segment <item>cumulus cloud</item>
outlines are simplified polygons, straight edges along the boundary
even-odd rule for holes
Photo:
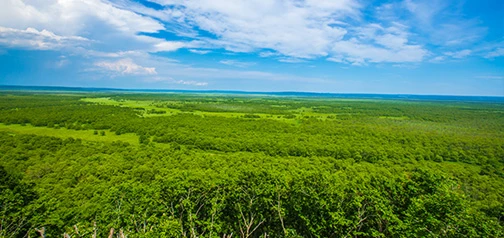
[[[144,67],[139,65],[135,63],[132,59],[126,58],[127,59],[122,59],[115,61],[103,61],[95,62],[95,64],[94,65],[104,70],[109,71],[115,74],[120,73],[118,74],[127,75],[148,75],[157,74],[156,69],[153,67]]]

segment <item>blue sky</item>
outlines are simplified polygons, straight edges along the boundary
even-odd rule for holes
[[[265,91],[294,91],[352,93],[426,94],[448,95],[504,95],[504,3],[500,0],[469,0],[465,1],[437,0],[365,1],[359,0],[110,0],[3,0],[0,10],[0,85],[31,85],[128,88]]]

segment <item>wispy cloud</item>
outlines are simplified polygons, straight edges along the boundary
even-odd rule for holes
[[[418,65],[416,64],[394,64],[391,66],[397,68],[410,69],[414,69],[418,68]]]
[[[345,62],[342,56],[333,56],[326,59],[328,61],[339,63],[345,63]]]
[[[22,48],[39,50],[43,50],[58,49],[69,46],[74,46],[87,43],[90,41],[84,37],[74,36],[64,36],[58,35],[50,31],[44,29],[40,31],[36,29],[32,28],[28,28],[24,30],[13,29],[0,26],[0,43],[9,47],[18,48]]]
[[[65,56],[61,56],[60,55],[59,60],[58,60],[54,63],[54,67],[57,68],[61,68],[67,66],[69,63],[70,65],[70,60]]]
[[[453,58],[458,59],[464,58],[470,55],[473,52],[470,50],[466,49],[464,50],[453,52],[445,52],[444,54]]]
[[[146,82],[165,82],[175,84],[187,85],[196,86],[206,86],[209,84],[206,82],[193,81],[181,80],[176,80],[170,77],[153,77],[151,78],[147,78],[143,80]]]
[[[147,52],[173,51],[186,46],[183,42],[169,41],[140,34],[138,33],[154,33],[165,29],[164,24],[150,17],[144,16],[128,9],[120,8],[108,1],[97,0],[75,1],[46,1],[42,4],[36,1],[16,0],[18,1],[9,0],[3,1],[0,10],[0,40],[10,47],[21,47],[48,50],[60,49],[67,45],[73,46],[77,44],[83,45],[84,40],[89,39],[84,47],[90,50],[97,47],[102,48],[120,49],[122,51],[138,50]]]
[[[376,23],[366,29],[360,27],[353,27],[344,21],[351,19],[358,19],[362,5],[357,1],[353,0],[328,2],[322,1],[272,1],[266,4],[255,4],[249,1],[214,1],[210,3],[193,0],[174,3],[170,1],[156,0],[155,2],[168,6],[176,10],[179,17],[172,18],[171,23],[175,24],[184,18],[184,24],[189,23],[198,28],[213,34],[218,39],[199,37],[200,41],[207,42],[208,46],[221,47],[231,51],[244,52],[261,51],[259,57],[281,56],[278,61],[293,61],[289,59],[310,59],[337,55],[343,57],[345,61],[353,64],[369,62],[404,62],[421,61],[427,52],[422,45],[409,43],[407,28],[397,23]],[[371,50],[375,55],[366,56],[362,51]],[[373,36],[365,38],[360,36],[368,33]],[[357,50],[349,49],[349,47],[357,47]]]
[[[209,50],[203,50],[193,49],[189,49],[190,52],[197,54],[204,55],[210,53],[212,52]]]
[[[437,56],[429,60],[429,62],[436,63],[442,62],[446,60],[447,57],[445,56]]]
[[[504,48],[498,48],[494,50],[490,52],[488,52],[485,56],[485,58],[493,58],[500,57],[504,56]]]
[[[35,1],[17,0],[2,1],[2,8],[0,8],[0,25],[13,28],[21,29],[31,27],[38,29],[46,29],[60,35],[76,35],[87,31],[89,35],[98,36],[92,33],[101,33],[108,34],[121,32],[132,37],[141,32],[155,32],[164,29],[163,24],[151,18],[143,16],[132,11],[115,7],[114,5],[107,1],[96,0],[76,1],[44,1],[43,3]]]
[[[484,37],[487,31],[486,27],[480,25],[480,20],[473,18],[468,18],[462,13],[460,9],[463,4],[457,1],[427,0],[406,0],[401,3],[396,3],[397,6],[392,9],[394,16],[401,16],[399,10],[405,9],[411,13],[411,18],[395,19],[407,22],[410,26],[414,27],[428,38],[430,44],[446,46],[454,46],[471,44]]]
[[[164,41],[154,44],[153,50],[150,51],[154,52],[171,51],[175,51],[179,49],[184,47],[185,43],[176,41]]]
[[[256,70],[249,70],[240,68],[232,69],[226,69],[199,67],[195,67],[190,65],[178,63],[158,61],[153,61],[149,64],[155,66],[158,72],[158,76],[162,78],[164,77],[189,79],[195,81],[199,81],[200,79],[211,80],[233,79],[234,80],[240,79],[241,80],[249,80],[256,81],[260,80],[265,81],[281,81],[292,82],[315,83],[322,83],[327,81],[317,77],[309,77],[296,75],[285,73],[278,73]]]
[[[267,51],[263,51],[265,52],[260,52],[259,55],[261,57],[265,57],[278,56],[279,54],[275,52]]]
[[[252,66],[256,64],[257,63],[251,62],[245,62],[234,60],[221,60],[220,63],[227,65],[233,66],[235,67],[239,67],[243,68]]]
[[[232,52],[257,53],[261,57],[276,57],[281,62],[299,62],[317,58],[326,58],[331,61],[357,65],[365,65],[371,63],[387,63],[422,62],[431,53],[426,44],[441,45],[452,51],[449,47],[461,45],[478,40],[486,33],[486,28],[481,26],[476,19],[464,17],[457,9],[457,5],[451,1],[428,0],[424,1],[406,0],[383,4],[372,9],[371,13],[376,19],[365,19],[362,12],[366,6],[357,0],[331,1],[321,1],[273,0],[258,4],[252,1],[151,0],[167,8],[159,10],[149,8],[139,3],[126,0],[118,1],[95,0],[79,1],[55,1],[44,4],[23,0],[17,1],[6,1],[0,11],[0,25],[7,29],[15,30],[24,29],[44,29],[39,34],[49,32],[55,36],[62,37],[60,41],[71,41],[84,35],[105,47],[118,48],[122,51],[136,51],[151,52],[174,51],[184,47],[194,54],[207,54],[212,49],[222,48]],[[57,47],[61,42],[51,44],[51,37],[27,39],[17,35],[9,38],[3,37],[3,44],[24,45],[44,49]],[[166,30],[181,37],[185,40],[171,41],[138,33],[156,33]],[[503,55],[501,50],[486,54],[487,59]],[[452,58],[464,58],[463,53],[451,55]],[[233,65],[240,67],[249,67],[238,63]],[[19,41],[12,41],[13,37]]]
[[[80,0],[56,1],[4,0],[0,9],[0,54],[11,54],[11,47],[23,51],[42,50],[39,54],[53,55],[44,65],[62,71],[67,69],[82,72],[82,68],[92,67],[92,74],[98,74],[97,78],[120,77],[138,82],[168,83],[192,86],[219,85],[219,80],[232,82],[259,81],[278,81],[273,83],[296,82],[305,86],[343,81],[342,77],[356,78],[372,71],[366,71],[370,67],[401,71],[397,68],[425,67],[444,67],[444,65],[429,66],[423,62],[463,64],[468,58],[488,64],[488,72],[496,72],[504,53],[502,37],[489,28],[499,24],[484,22],[494,18],[479,17],[474,9],[468,10],[464,2],[453,0],[404,0],[388,1],[384,4],[357,0],[326,1],[318,0],[242,0],[238,1],[218,0],[147,0],[160,4],[162,8],[150,8],[146,1],[120,0]],[[316,66],[318,70],[290,72],[295,67],[277,62],[298,63],[300,67]],[[359,74],[336,74],[342,68],[352,70],[352,66],[360,66]],[[477,77],[490,79],[502,76],[489,75]],[[65,54],[68,58],[57,58]]]
[[[115,58],[136,57],[142,57],[148,54],[145,53],[147,52],[131,50],[125,51],[106,52],[94,50],[89,50],[84,48],[80,48],[78,47],[73,51],[75,52],[86,57],[108,58]]]
[[[287,57],[281,57],[283,58],[279,58],[278,61],[286,63],[302,63],[307,61],[302,59],[297,58]]]
[[[357,1],[353,0],[328,2],[324,1],[272,1],[259,4],[252,1],[225,1],[221,0],[209,1],[188,0],[175,3],[175,8],[179,14],[178,18],[172,19],[172,23],[176,24],[182,19],[203,30],[218,36],[218,41],[210,39],[203,39],[212,44],[217,44],[231,51],[254,51],[260,49],[272,49],[286,56],[309,58],[321,55],[326,55],[328,47],[332,41],[339,39],[345,35],[345,30],[335,26],[331,26],[332,18],[337,17],[341,18],[357,16],[360,5]],[[160,4],[174,6],[172,1],[156,0]],[[305,36],[310,36],[310,41],[305,40]]]
[[[492,75],[482,75],[480,76],[475,76],[475,78],[480,79],[489,79],[500,80],[504,79],[504,76]]]
[[[394,63],[409,62],[421,62],[428,53],[428,52],[423,46],[409,43],[408,36],[407,27],[398,23],[392,23],[388,26],[374,23],[352,29],[355,36],[347,40],[343,40],[333,43],[332,50],[333,55],[328,59],[331,61],[340,61],[355,65],[364,65],[370,62],[375,63],[390,62]]]

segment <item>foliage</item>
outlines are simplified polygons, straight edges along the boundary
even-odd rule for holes
[[[107,236],[111,228],[123,231],[129,237],[221,237],[228,235],[247,237],[409,237],[502,237],[504,208],[504,105],[491,103],[384,101],[222,96],[208,97],[180,94],[133,94],[101,95],[70,96],[23,93],[0,94],[0,121],[7,130],[0,130],[0,195],[2,222],[0,237],[36,236],[35,228],[45,227],[47,237],[57,237],[66,233],[74,237]],[[127,133],[136,133],[133,142]],[[111,99],[118,104],[108,106]]]

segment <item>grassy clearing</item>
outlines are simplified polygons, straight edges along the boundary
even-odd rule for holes
[[[118,141],[127,142],[133,145],[139,145],[139,139],[137,135],[130,133],[118,135],[108,130],[100,130],[105,131],[105,135],[101,136],[99,132],[98,135],[94,135],[94,130],[74,130],[63,128],[58,129],[43,127],[35,127],[31,125],[26,125],[24,126],[16,124],[7,125],[0,123],[0,131],[5,131],[14,133],[19,134],[30,134],[42,136],[50,136],[62,138],[67,138],[71,137],[76,139],[80,139],[90,141],[105,142],[109,142]]]
[[[229,110],[233,111],[211,111],[197,110],[185,111],[160,105],[170,104],[179,106],[185,103],[182,101],[166,101],[146,100],[126,100],[128,99],[115,100],[109,97],[102,97],[100,98],[83,98],[82,101],[104,105],[109,105],[136,109],[140,117],[145,117],[171,116],[183,113],[189,113],[202,116],[217,117],[238,118],[275,120],[295,124],[299,124],[300,120],[308,118],[312,118],[320,120],[329,120],[336,119],[340,116],[344,116],[353,115],[357,116],[362,115],[365,111],[354,110],[351,106],[343,105],[339,105],[343,111],[335,113],[316,112],[317,109],[329,108],[329,106],[318,106],[315,108],[302,106],[298,108],[284,111],[290,115],[250,112],[246,112],[247,107],[240,105],[238,106],[225,104],[221,104],[213,102],[212,106],[216,108]],[[418,124],[415,120],[407,116],[393,116],[377,115],[371,120],[383,121],[409,122]],[[410,104],[409,102],[393,101],[367,100],[348,100],[342,99],[338,101],[359,102],[368,101],[378,103]],[[422,122],[422,128],[429,125],[439,129],[439,123],[432,123]],[[148,111],[165,112],[163,113],[149,113]],[[277,105],[279,106],[286,107],[285,105]],[[251,115],[255,117],[246,117]]]
[[[123,107],[136,108],[142,108],[144,109],[141,115],[143,117],[166,116],[170,116],[175,115],[181,113],[188,113],[177,109],[158,107],[154,105],[154,101],[147,101],[125,100],[117,101],[110,98],[83,98],[82,101],[104,105],[110,105]],[[190,112],[195,115],[206,116],[211,116],[230,117],[239,118],[252,113],[233,112],[215,112],[195,111]],[[272,119],[285,121],[286,120],[292,120],[273,115],[264,113],[253,113],[255,115],[259,116],[260,119]],[[146,112],[148,110],[164,111],[167,113],[161,114],[150,114]]]
[[[182,113],[188,113],[177,109],[162,107],[158,107],[154,101],[146,100],[122,100],[118,101],[107,97],[105,98],[83,98],[82,101],[104,105],[109,105],[122,107],[137,108],[141,112],[140,117],[170,116]],[[297,123],[298,120],[308,116],[324,120],[329,118],[329,116],[334,116],[335,114],[320,113],[314,112],[312,108],[303,107],[292,111],[291,111],[295,118],[286,118],[282,115],[278,115],[265,113],[256,113],[234,112],[221,112],[195,111],[191,111],[192,114],[203,116],[215,116],[233,118],[242,118],[252,114],[259,117],[256,119],[266,119],[277,120],[290,123]],[[151,114],[147,113],[148,110],[163,111],[166,113],[158,114]],[[175,104],[180,102],[172,102]],[[141,110],[142,108],[146,110]]]
[[[177,109],[165,108],[161,108],[153,105],[153,101],[141,101],[125,100],[117,101],[107,97],[108,98],[85,98],[81,99],[82,101],[104,105],[110,105],[123,107],[136,108],[142,108],[146,110],[142,110],[141,115],[143,117],[165,116],[169,116],[177,114],[181,112],[181,111]],[[149,110],[164,111],[164,114],[150,114],[146,112]]]

